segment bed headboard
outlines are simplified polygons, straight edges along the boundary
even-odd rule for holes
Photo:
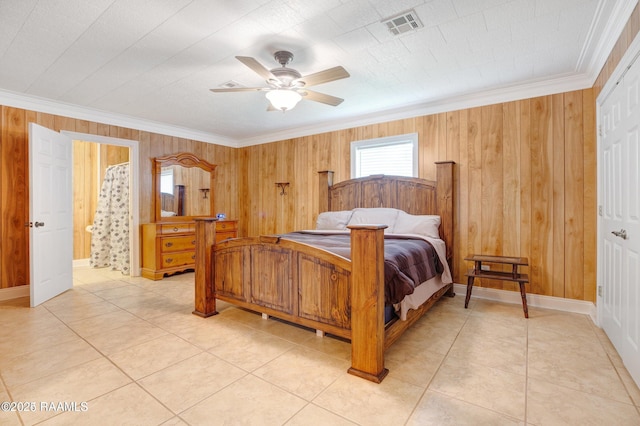
[[[451,266],[451,262],[453,251],[453,165],[453,161],[436,162],[437,174],[437,180],[433,181],[417,178],[381,175],[375,175],[333,183],[333,171],[319,171],[320,180],[319,184],[320,212],[329,211],[350,210],[356,208],[389,207],[396,208],[415,215],[439,215],[441,219],[440,234],[447,246],[447,257]]]

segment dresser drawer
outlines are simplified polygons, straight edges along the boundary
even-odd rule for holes
[[[176,223],[174,224],[167,224],[161,225],[160,229],[160,233],[164,235],[168,235],[182,233],[191,233],[195,232],[195,223]]]
[[[216,232],[227,232],[236,231],[237,229],[237,221],[233,220],[235,221],[217,221],[216,224]]]
[[[188,235],[186,236],[163,237],[159,240],[161,240],[161,251],[164,253],[180,251],[189,250],[195,250],[196,241],[195,240],[195,235]]]
[[[191,264],[194,264],[195,260],[195,251],[188,251],[190,252],[185,252],[167,253],[162,255],[162,263],[161,268],[167,268]]]

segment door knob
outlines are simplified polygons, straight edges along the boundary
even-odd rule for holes
[[[37,227],[35,228],[41,227],[45,225],[44,222],[37,222],[37,221],[33,223],[30,222],[29,225],[29,227],[33,226]]]
[[[627,234],[625,229],[621,229],[620,231],[613,231],[611,232],[612,234],[625,240],[627,239]]]

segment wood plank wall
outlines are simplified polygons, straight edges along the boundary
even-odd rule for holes
[[[245,236],[314,228],[318,211],[317,170],[334,170],[336,181],[350,178],[350,141],[416,132],[419,136],[419,177],[435,180],[435,161],[452,160],[456,162],[456,223],[454,271],[455,282],[465,282],[464,271],[467,266],[462,259],[469,253],[524,256],[530,259],[531,293],[585,300],[595,300],[595,246],[593,237],[596,206],[595,191],[585,192],[584,181],[593,182],[595,158],[593,90],[585,90],[396,121],[244,148],[240,156],[240,174],[246,176],[240,184],[242,207],[241,233]],[[485,281],[483,286],[516,290],[512,283]],[[290,181],[286,195],[280,195],[275,182]]]
[[[26,121],[25,114],[15,110],[7,110],[3,108],[0,115],[1,130],[0,135],[0,288],[10,287],[14,285],[21,285],[29,282],[28,243],[29,229],[25,226],[28,222],[28,172],[28,145],[21,142],[25,133]]]
[[[98,152],[99,144],[83,141],[73,141],[73,187],[74,213],[73,222],[73,259],[87,259],[90,255],[91,234],[86,231],[86,227],[93,223],[94,214],[97,206],[98,186],[98,177],[97,166]]]
[[[0,289],[29,284],[28,267],[28,239],[29,231],[24,225],[28,220],[28,123],[33,122],[57,131],[63,130],[139,141],[140,167],[140,224],[149,222],[152,217],[151,171],[153,158],[180,152],[190,152],[216,165],[214,194],[216,211],[226,212],[229,218],[239,217],[237,190],[237,162],[238,150],[234,148],[103,124],[4,106],[0,106],[0,204],[1,215],[0,222]]]

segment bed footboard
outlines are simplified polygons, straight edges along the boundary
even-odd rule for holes
[[[305,244],[276,237],[255,237],[228,240],[215,245],[215,219],[196,219],[196,239],[195,314],[206,318],[216,314],[216,298],[242,307],[352,340],[352,360],[350,373],[379,383],[389,371],[384,368],[385,331],[384,318],[384,230],[387,225],[361,225],[351,227],[351,260]]]

